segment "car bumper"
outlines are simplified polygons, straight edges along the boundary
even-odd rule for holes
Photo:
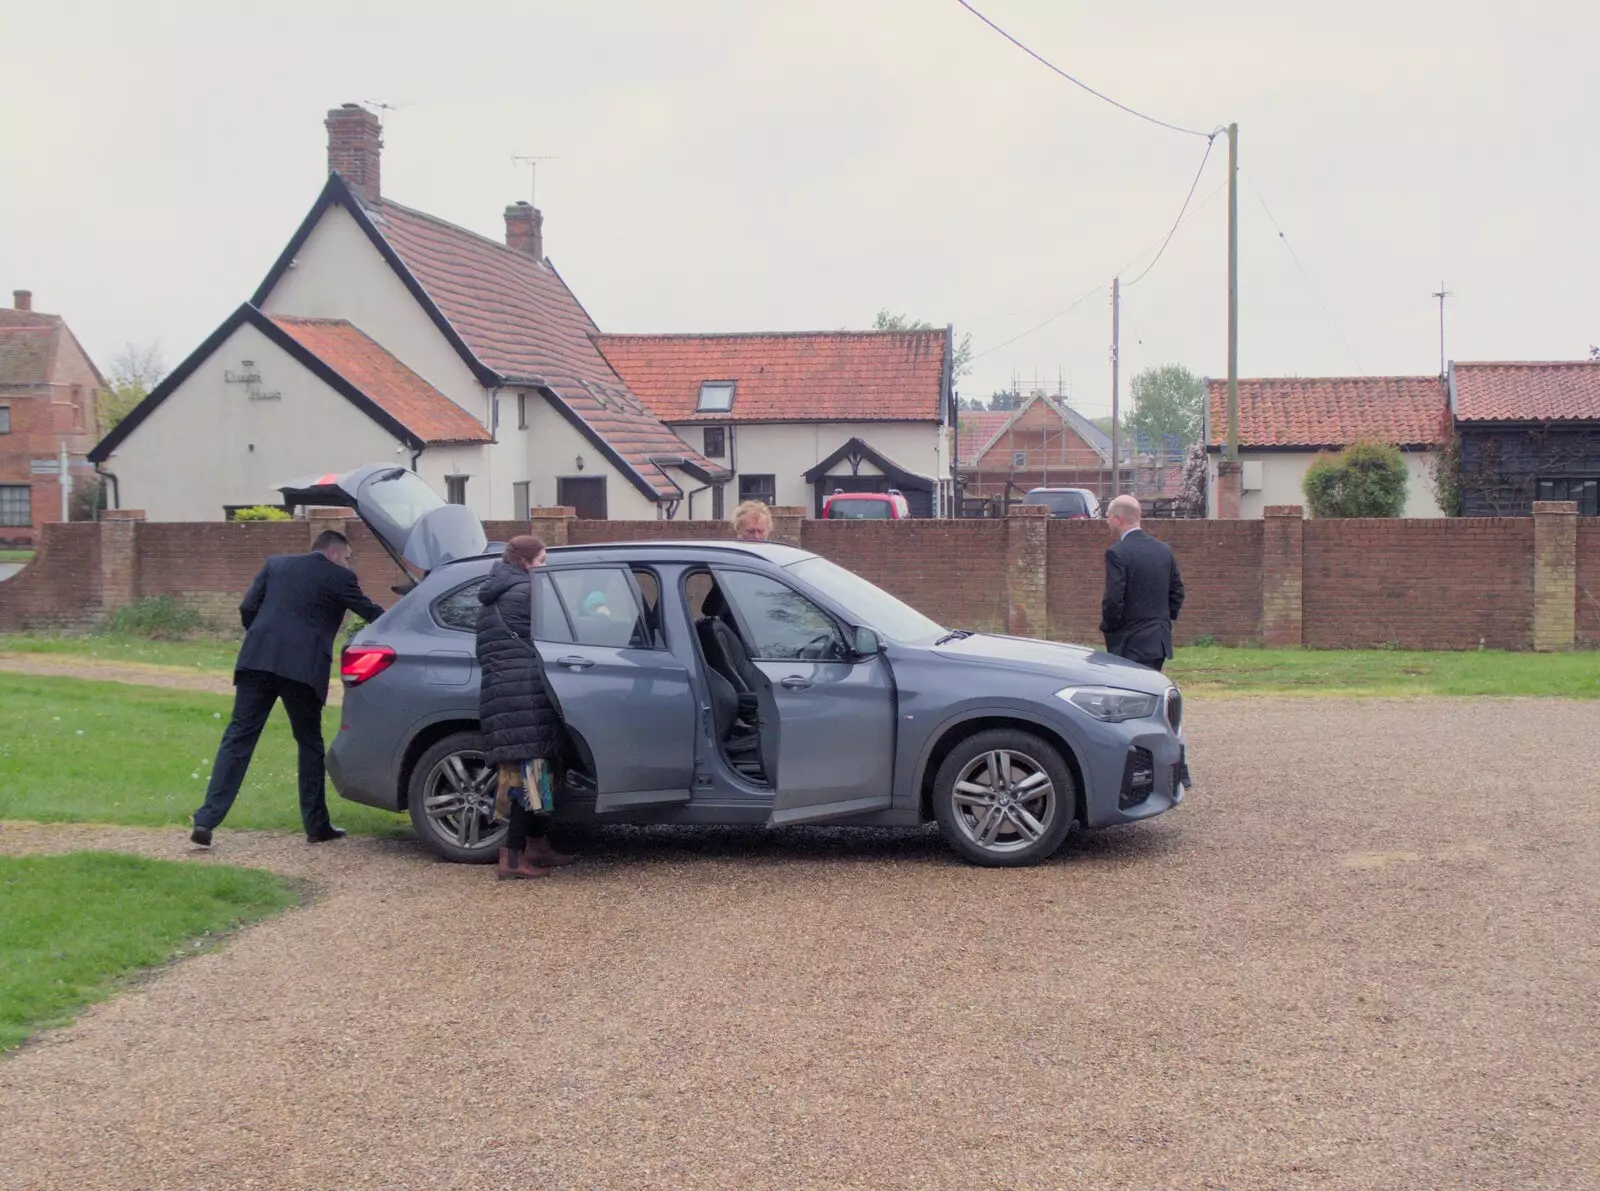
[[[1159,721],[1147,719],[1109,726],[1118,729],[1094,754],[1093,772],[1086,774],[1086,827],[1099,827],[1141,821],[1161,814],[1182,802],[1188,773],[1185,738]]]
[[[391,811],[403,810],[402,794],[399,788],[398,759],[395,742],[406,740],[415,728],[414,717],[404,712],[392,711],[362,699],[356,690],[347,690],[340,714],[340,728],[327,752],[326,763],[328,775],[337,793],[347,800]]]

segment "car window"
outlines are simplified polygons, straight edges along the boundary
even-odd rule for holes
[[[889,501],[883,499],[863,500],[859,499],[835,500],[828,505],[828,519],[892,519]]]
[[[665,643],[660,605],[660,585],[659,580],[653,571],[636,566],[632,572],[636,584],[644,602],[643,615],[651,646],[655,648],[665,648]]]
[[[574,643],[574,636],[560,601],[556,597],[550,575],[545,573],[535,575],[532,589],[533,607],[533,638],[539,641],[568,644]]]
[[[1040,490],[1036,490],[1027,494],[1027,503],[1034,505],[1043,505],[1049,509],[1053,517],[1087,516],[1088,506],[1083,494],[1069,491],[1052,492]]]
[[[750,572],[718,571],[717,581],[729,601],[739,613],[752,638],[749,644],[752,657],[763,660],[809,659],[814,660],[837,660],[849,656],[843,636],[834,621],[816,605],[779,580]]]
[[[435,620],[444,628],[475,633],[480,604],[478,594],[488,576],[483,576],[451,591],[437,600],[433,608]]]
[[[568,613],[577,644],[622,647],[647,645],[649,638],[643,626],[642,614],[626,571],[620,568],[593,568],[552,571],[550,575]]]

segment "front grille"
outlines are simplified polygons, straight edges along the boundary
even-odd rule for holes
[[[1137,806],[1146,800],[1153,793],[1155,785],[1155,768],[1153,754],[1145,748],[1134,746],[1128,751],[1121,791],[1119,797],[1119,808],[1126,809]]]
[[[1182,728],[1183,702],[1180,691],[1175,686],[1168,689],[1166,696],[1166,718],[1172,730],[1176,733]]]

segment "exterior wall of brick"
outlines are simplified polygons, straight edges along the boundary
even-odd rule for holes
[[[1534,574],[1533,649],[1541,651],[1563,651],[1573,649],[1575,632],[1576,590],[1577,506],[1574,502],[1536,502],[1532,505],[1534,524]]]
[[[24,631],[36,629],[81,629],[90,627],[101,618],[101,525],[94,523],[55,523],[47,524],[39,534],[36,556],[22,571],[0,584],[0,631]]]
[[[1297,647],[1303,643],[1303,507],[1294,505],[1284,506],[1268,506],[1264,509],[1261,598],[1261,642],[1268,647]]]
[[[47,383],[20,387],[0,387],[0,404],[10,409],[10,433],[0,435],[0,485],[27,485],[30,490],[31,526],[0,526],[0,545],[34,545],[44,524],[61,520],[61,493],[58,475],[32,475],[33,460],[56,460],[64,442],[71,457],[71,472],[75,487],[94,483],[93,469],[83,457],[94,440],[100,380],[93,365],[64,326],[55,333],[56,345]],[[40,328],[39,335],[49,334],[48,328]]]
[[[1575,644],[1581,648],[1600,648],[1600,518],[1578,518],[1576,537]]]
[[[1305,523],[1303,571],[1304,643],[1317,649],[1396,646],[1423,649],[1530,648],[1532,643],[1533,525],[1530,517],[1433,520],[1310,520]]]

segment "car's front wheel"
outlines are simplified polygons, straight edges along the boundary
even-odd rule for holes
[[[438,741],[421,756],[413,769],[408,792],[408,807],[415,831],[425,846],[444,859],[464,863],[482,863],[494,860],[505,838],[508,824],[495,818],[496,769],[486,761],[478,734],[460,731]]]
[[[1022,730],[996,729],[980,733],[958,744],[942,763],[935,779],[932,799],[934,813],[945,840],[966,859],[984,866],[1021,866],[1042,862],[1057,850],[1074,825],[1077,792],[1072,775],[1057,749],[1040,737]]]

